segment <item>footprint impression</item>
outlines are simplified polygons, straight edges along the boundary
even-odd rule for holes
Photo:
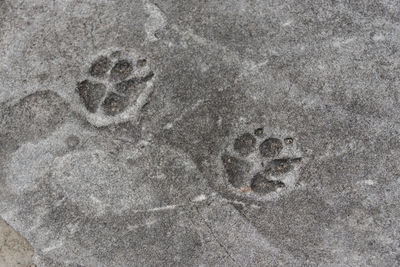
[[[89,122],[98,127],[128,121],[136,118],[143,105],[147,102],[148,98],[152,92],[152,81],[154,74],[149,65],[146,58],[141,56],[134,52],[118,51],[111,51],[102,54],[96,58],[91,62],[86,75],[77,85],[76,90],[84,107],[83,112]]]
[[[267,200],[277,196],[294,188],[297,180],[302,159],[302,154],[296,143],[294,138],[287,136],[280,137],[265,133],[263,128],[257,128],[252,132],[244,132],[231,139],[227,146],[220,155],[220,168],[224,174],[220,175],[225,179],[224,183],[230,192],[250,200]]]

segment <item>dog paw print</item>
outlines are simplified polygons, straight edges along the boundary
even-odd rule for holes
[[[264,132],[264,128],[257,128],[250,132],[250,131],[239,134],[231,140],[221,154],[220,158],[222,165],[223,177],[225,177],[227,184],[232,190],[242,196],[247,195],[251,198],[259,199],[269,195],[274,192],[278,194],[294,187],[298,177],[298,171],[302,161],[302,154],[293,138],[285,136],[281,137],[273,136]]]
[[[76,91],[84,108],[83,112],[89,122],[97,126],[106,126],[110,124],[128,121],[136,118],[140,110],[147,101],[152,92],[154,73],[151,69],[149,63],[146,58],[133,51],[113,51],[103,53],[91,61],[86,74],[82,81],[77,83]]]

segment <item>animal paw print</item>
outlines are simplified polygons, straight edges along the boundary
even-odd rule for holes
[[[146,102],[152,91],[152,81],[154,74],[149,65],[146,58],[140,56],[135,52],[130,52],[115,51],[104,53],[93,61],[89,66],[87,75],[82,81],[77,84],[76,90],[86,111],[83,112],[89,121],[96,126],[106,126],[113,123],[121,123],[135,118],[142,107]]]
[[[252,198],[262,198],[274,192],[278,193],[290,188],[293,188],[296,182],[299,166],[302,160],[301,153],[296,144],[294,139],[290,137],[282,138],[268,136],[264,132],[264,128],[256,128],[252,133],[248,132],[242,133],[235,137],[221,154],[222,168],[229,186],[236,192],[240,194],[250,194]]]

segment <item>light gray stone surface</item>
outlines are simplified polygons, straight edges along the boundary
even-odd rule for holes
[[[33,249],[29,242],[8,225],[3,221],[5,220],[0,219],[0,266],[5,267],[35,267],[32,264]]]
[[[245,1],[152,0],[122,1],[41,0],[19,1],[2,0],[0,8],[0,216],[29,241],[35,250],[34,261],[37,266],[372,266],[396,266],[400,264],[400,158],[399,123],[400,3],[392,0],[356,1]]]

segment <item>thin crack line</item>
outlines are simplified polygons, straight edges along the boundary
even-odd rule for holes
[[[236,261],[231,255],[226,247],[219,241],[212,228],[207,222],[200,212],[199,213],[198,207],[194,207],[196,208],[196,210],[202,219],[202,220],[207,227],[209,229],[210,233],[214,239],[225,252],[232,261],[236,263]]]

